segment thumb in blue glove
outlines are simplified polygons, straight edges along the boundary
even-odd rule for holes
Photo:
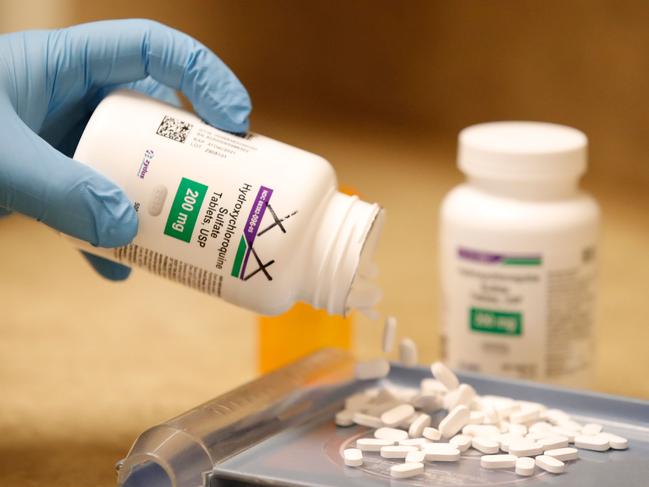
[[[191,102],[197,113],[209,123],[226,131],[243,132],[247,130],[251,103],[246,91],[231,71],[207,48],[189,36],[155,22],[144,20],[120,20],[91,23],[55,31],[29,31],[0,36],[0,168],[0,211],[16,211],[34,218],[60,231],[98,246],[113,247],[128,244],[137,233],[137,215],[121,189],[92,169],[70,158],[86,123],[99,101],[111,91],[126,86],[176,104],[175,90],[181,90]],[[128,277],[128,268],[88,254],[88,259],[101,274],[113,280]]]

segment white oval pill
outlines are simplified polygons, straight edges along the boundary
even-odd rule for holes
[[[392,477],[397,478],[408,478],[424,473],[424,467],[423,463],[416,462],[414,463],[407,463],[399,464],[395,465],[390,468],[390,473]]]
[[[539,417],[547,410],[547,406],[541,403],[532,401],[518,400],[514,400],[514,406],[521,409],[532,408],[539,410]]]
[[[518,411],[514,412],[510,415],[510,422],[518,424],[522,423],[526,423],[535,419],[539,418],[541,410],[539,408],[532,406],[522,408]]]
[[[595,435],[599,434],[602,430],[603,428],[601,424],[592,423],[588,423],[582,427],[581,433],[584,435]]]
[[[423,446],[422,449],[426,454],[426,461],[432,461],[452,462],[460,460],[460,450],[448,443],[432,443]]]
[[[398,399],[395,388],[390,388],[384,387],[386,388],[380,388],[372,399],[372,404],[382,404],[397,401]]]
[[[371,416],[375,416],[379,417],[385,412],[403,403],[397,400],[392,400],[390,401],[378,402],[374,401],[366,408],[365,413]]]
[[[456,403],[453,407],[461,404],[469,407],[474,397],[476,397],[476,391],[472,386],[468,384],[463,383],[458,386],[456,399]]]
[[[434,362],[431,366],[431,371],[434,377],[446,387],[450,391],[458,388],[459,384],[459,380],[455,374],[447,367],[441,362]]]
[[[415,446],[420,447],[424,445],[431,443],[428,439],[424,438],[408,438],[410,439],[406,439],[398,441],[399,446],[400,445],[407,446]]]
[[[544,419],[555,425],[559,424],[560,422],[564,422],[570,420],[570,416],[562,410],[556,409],[548,409],[542,415]]]
[[[373,399],[372,395],[366,392],[358,393],[349,396],[345,401],[345,409],[350,410],[355,412],[359,411],[363,411],[372,400]]]
[[[150,194],[149,199],[147,203],[147,212],[152,216],[158,216],[162,211],[168,192],[167,187],[163,185],[156,185],[152,190]]]
[[[420,388],[423,393],[442,394],[446,394],[447,390],[446,386],[439,381],[435,379],[431,378],[426,378],[421,380],[420,384]]]
[[[538,433],[528,433],[525,437],[525,438],[530,440],[537,441],[541,439],[546,437],[551,436],[551,433],[546,433],[540,432]]]
[[[481,424],[484,422],[485,418],[485,414],[481,411],[471,411],[470,413],[469,424]]]
[[[603,432],[599,435],[608,438],[610,447],[617,450],[623,450],[628,448],[628,441],[626,438],[606,432]]]
[[[464,452],[470,448],[472,443],[473,438],[470,436],[462,434],[454,436],[449,440],[449,444],[456,447],[460,452]]]
[[[535,468],[535,459],[528,457],[518,457],[515,466],[515,470],[516,474],[523,476],[529,476],[533,475]]]
[[[569,443],[574,443],[574,440],[578,433],[574,431],[555,426],[552,430],[552,433],[561,436],[568,438]]]
[[[387,427],[382,427],[375,430],[374,434],[375,438],[391,440],[395,442],[408,438],[408,434],[406,431],[398,429]]]
[[[552,428],[551,424],[544,421],[538,421],[529,426],[528,431],[531,433],[546,433],[550,432]]]
[[[425,411],[429,413],[433,413],[443,408],[443,397],[437,394],[433,393],[422,392],[418,394],[411,400],[411,404],[418,409]]]
[[[370,415],[364,413],[356,412],[353,416],[353,420],[356,424],[372,428],[378,428],[384,426],[380,418]]]
[[[405,366],[412,367],[417,366],[418,358],[417,347],[414,341],[409,338],[404,338],[399,344],[399,362]]]
[[[397,321],[395,317],[389,315],[386,319],[384,324],[382,342],[382,349],[383,353],[389,353],[392,351],[396,335],[397,327]]]
[[[508,452],[516,456],[534,456],[541,455],[543,451],[539,444],[534,441],[527,439],[514,439],[509,443],[509,447]]]
[[[575,439],[574,443],[577,448],[579,448],[597,451],[607,451],[610,447],[609,440],[607,437],[600,435],[577,435]]]
[[[440,439],[441,438],[441,434],[436,428],[430,427],[425,427],[422,432],[423,437],[428,439],[431,440],[436,441]]]
[[[357,363],[355,369],[355,374],[357,379],[364,380],[383,378],[389,374],[390,368],[389,362],[384,359],[376,359]]]
[[[425,459],[425,452],[420,450],[416,450],[418,451],[414,451],[408,452],[408,453],[405,458],[405,462],[410,463],[420,463],[424,461]]]
[[[462,434],[479,437],[494,437],[500,435],[500,428],[494,425],[482,425],[468,424],[462,428]]]
[[[556,436],[547,436],[538,440],[538,442],[544,451],[549,450],[563,448],[568,447],[569,443],[568,438],[563,436],[554,435]]]
[[[397,399],[403,402],[411,402],[420,392],[417,388],[411,387],[405,387],[388,385],[386,388],[391,391],[392,395]]]
[[[397,425],[397,427],[407,430],[409,429],[411,425],[415,420],[421,413],[415,412],[410,416]]]
[[[500,443],[492,439],[485,437],[473,437],[472,443],[472,447],[481,452],[487,454],[495,454],[499,452],[500,448]]]
[[[415,446],[402,446],[398,445],[396,446],[385,446],[380,449],[380,455],[385,458],[405,458],[409,452],[416,451],[420,449]]]
[[[444,437],[449,438],[458,433],[468,422],[470,417],[470,410],[465,406],[460,405],[455,407],[439,424],[439,430]]]
[[[450,410],[459,405],[464,405],[468,407],[471,405],[473,399],[476,395],[475,389],[471,386],[467,384],[460,384],[457,389],[448,392],[444,398],[444,407],[449,410]]]
[[[550,456],[562,461],[575,460],[579,458],[579,454],[577,448],[568,447],[564,447],[566,448],[561,448],[548,450],[544,452],[544,455]]]
[[[488,469],[495,469],[510,468],[515,466],[517,458],[516,456],[507,454],[495,454],[493,455],[483,455],[480,462],[482,467]]]
[[[521,437],[527,434],[527,429],[526,425],[509,423],[508,426],[509,433],[513,435],[521,436]]]
[[[485,416],[484,424],[495,424],[499,422],[501,418],[501,414],[497,412],[497,410],[491,405],[487,403],[483,403],[481,406],[481,410]]]
[[[380,419],[385,425],[390,427],[395,426],[411,417],[415,412],[415,410],[413,406],[409,404],[402,404],[390,409],[382,414]]]
[[[510,443],[515,440],[522,439],[522,437],[515,434],[509,433],[498,435],[500,436],[491,438],[498,441],[500,445],[500,449],[508,453]]]
[[[358,449],[353,448],[343,450],[343,457],[345,465],[354,467],[362,465],[363,459],[362,451]]]
[[[486,395],[482,397],[482,410],[489,409],[494,410],[498,416],[503,417],[509,416],[514,411],[519,409],[520,405],[512,399],[504,396]]]
[[[363,451],[368,451],[375,452],[380,451],[383,447],[387,446],[391,446],[395,443],[393,441],[381,439],[371,438],[363,438],[356,440],[356,447]]]
[[[553,457],[545,455],[540,455],[535,458],[535,462],[538,467],[548,472],[557,474],[565,471],[565,463]]]
[[[343,410],[338,412],[335,416],[335,425],[343,427],[350,426],[354,424],[353,418],[355,413],[349,410]]]
[[[430,425],[431,421],[431,417],[426,414],[420,414],[410,425],[409,429],[408,434],[411,438],[416,438],[421,437],[424,429]]]

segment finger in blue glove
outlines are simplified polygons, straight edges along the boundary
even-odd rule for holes
[[[247,130],[251,106],[248,94],[232,72],[207,48],[189,36],[158,23],[146,20],[120,20],[91,23],[55,31],[30,31],[0,36],[0,119],[4,127],[0,134],[0,206],[8,211],[15,210],[37,219],[63,232],[99,246],[110,247],[123,245],[131,241],[137,230],[137,215],[121,189],[92,169],[69,158],[83,128],[95,106],[110,91],[130,82],[134,88],[174,102],[174,90],[179,89],[189,98],[198,114],[208,122],[225,130],[240,132]]]

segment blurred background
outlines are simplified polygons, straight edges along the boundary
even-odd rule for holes
[[[437,270],[437,212],[442,197],[463,178],[455,167],[456,136],[461,127],[482,121],[510,119],[538,120],[567,124],[585,131],[590,139],[590,166],[583,186],[596,196],[603,208],[597,328],[596,390],[649,399],[646,311],[649,268],[649,163],[649,3],[639,0],[514,0],[450,2],[438,1],[206,1],[116,0],[96,3],[77,0],[1,0],[0,29],[4,32],[35,28],[51,28],[100,19],[135,17],[153,18],[193,35],[217,52],[247,86],[253,100],[252,130],[325,156],[335,166],[341,183],[368,200],[382,203],[389,215],[378,258],[385,297],[379,311],[399,317],[399,337],[410,336],[418,345],[422,364],[438,358],[439,296]],[[0,221],[0,485],[114,485],[113,463],[123,456],[138,433],[323,343],[340,344],[364,358],[379,354],[382,323],[358,316],[336,321],[302,306],[286,316],[269,320],[136,270],[126,283],[110,283],[97,277],[73,248],[50,229],[16,215]],[[415,224],[424,229],[405,256],[400,244]]]

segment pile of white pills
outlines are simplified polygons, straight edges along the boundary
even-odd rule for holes
[[[433,378],[422,379],[419,389],[390,386],[374,388],[352,395],[346,399],[344,409],[337,413],[335,421],[341,427],[357,424],[375,429],[371,438],[358,438],[355,448],[345,449],[342,454],[345,464],[353,468],[363,465],[363,455],[374,454],[400,462],[391,467],[391,476],[397,478],[408,478],[424,473],[425,462],[458,462],[462,454],[471,448],[482,453],[480,464],[484,469],[512,469],[520,476],[532,476],[537,468],[556,474],[565,472],[566,462],[579,460],[579,449],[599,451],[628,449],[628,439],[602,431],[602,425],[593,423],[582,425],[561,409],[548,409],[544,404],[493,395],[478,395],[471,385],[460,383],[456,375],[440,361],[431,364]],[[357,377],[364,379],[385,377],[389,372],[389,362],[379,359],[357,364]],[[434,427],[432,414],[444,410],[448,413]],[[394,336],[394,320],[390,317],[389,335]],[[392,347],[384,340],[384,350]]]

